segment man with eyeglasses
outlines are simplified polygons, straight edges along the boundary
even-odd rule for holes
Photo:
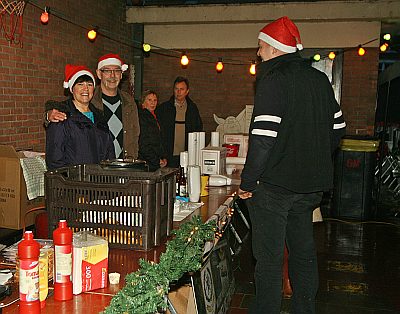
[[[137,108],[133,98],[127,93],[118,88],[123,72],[127,70],[128,65],[124,64],[119,55],[110,53],[102,56],[99,58],[96,72],[101,84],[95,89],[92,104],[103,112],[106,121],[112,134],[116,158],[132,158],[136,159],[138,155],[138,142],[140,130]],[[58,108],[53,101],[46,102],[46,120],[45,125],[51,122],[57,122],[65,120],[67,117],[62,108]]]

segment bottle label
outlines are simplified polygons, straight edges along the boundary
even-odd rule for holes
[[[35,301],[39,299],[39,261],[20,260],[19,282],[19,286],[20,300],[23,301]]]
[[[54,282],[57,283],[62,283],[69,282],[73,279],[71,278],[72,272],[72,256],[71,247],[70,245],[66,245],[64,246],[55,246],[55,271]]]
[[[186,185],[180,185],[180,189],[179,194],[180,196],[185,197],[187,196],[187,192]]]

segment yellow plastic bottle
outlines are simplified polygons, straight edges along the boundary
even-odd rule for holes
[[[41,308],[44,308],[45,306],[46,299],[48,294],[48,252],[45,250],[41,250],[39,258],[39,297]]]

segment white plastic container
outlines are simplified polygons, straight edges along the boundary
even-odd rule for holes
[[[209,176],[209,181],[208,185],[211,186],[220,186],[231,185],[232,183],[232,179],[228,177],[221,175],[215,175],[213,174]]]

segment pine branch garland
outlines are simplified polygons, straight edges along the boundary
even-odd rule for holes
[[[104,311],[105,314],[152,314],[166,309],[167,305],[166,300],[170,283],[179,280],[186,272],[195,272],[201,268],[202,257],[205,242],[213,240],[216,227],[213,223],[202,223],[201,217],[195,216],[192,220],[181,225],[179,229],[174,231],[174,238],[167,243],[166,252],[160,256],[160,261],[158,264],[141,259],[139,262],[140,267],[138,271],[128,274],[125,278],[126,285],[113,297],[110,304]]]

